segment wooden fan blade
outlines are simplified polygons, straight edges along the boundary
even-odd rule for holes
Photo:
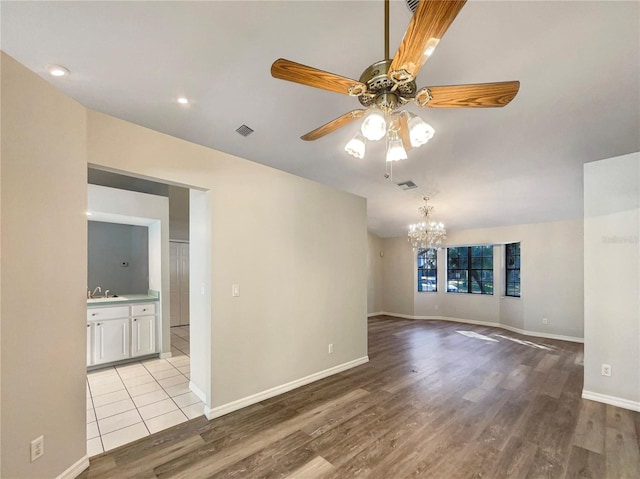
[[[408,125],[407,116],[403,114],[400,118],[400,128],[399,135],[402,141],[404,148],[407,153],[413,149],[413,147],[411,144]]]
[[[337,75],[291,61],[284,59],[278,59],[272,64],[271,73],[274,78],[277,78],[347,95],[356,96],[360,95],[365,92],[367,88],[365,84],[355,80]]]
[[[395,81],[408,81],[416,77],[421,67],[433,52],[438,43],[465,4],[467,0],[421,0],[410,22],[406,32],[397,52],[393,59],[389,69],[391,79]]]
[[[510,81],[508,82],[501,82],[481,84],[442,86],[423,88],[417,92],[415,98],[417,104],[423,107],[440,108],[452,108],[475,107],[479,108],[498,107],[502,107],[506,105],[515,97],[519,90],[520,81]]]
[[[309,141],[316,140],[350,123],[355,120],[364,116],[366,110],[360,109],[346,113],[314,130],[309,132],[301,137],[302,140]]]

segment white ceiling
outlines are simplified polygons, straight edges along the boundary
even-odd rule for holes
[[[144,126],[367,197],[369,230],[383,237],[403,235],[408,224],[417,220],[422,195],[431,195],[436,217],[450,229],[486,227],[582,217],[582,163],[640,150],[640,3],[636,1],[469,1],[418,75],[417,86],[520,80],[521,90],[508,107],[492,109],[409,109],[433,125],[437,134],[428,144],[409,153],[409,159],[394,166],[393,181],[386,180],[383,143],[369,144],[366,158],[357,161],[342,150],[357,128],[357,122],[314,142],[301,142],[299,136],[361,105],[353,98],[271,78],[270,63],[281,57],[356,79],[368,65],[384,57],[383,1],[378,1],[51,2],[1,2],[2,49],[86,106]],[[391,54],[396,50],[412,14],[402,0],[391,1]],[[63,64],[73,73],[67,78],[53,79],[44,72],[48,64]],[[234,131],[244,123],[256,131],[245,139]],[[419,188],[403,192],[395,183],[411,179]],[[186,108],[174,100],[182,94],[194,101]]]

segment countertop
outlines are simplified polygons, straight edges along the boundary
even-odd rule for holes
[[[126,294],[121,296],[105,298],[103,297],[99,298],[87,299],[87,308],[102,306],[148,302],[159,301],[159,297],[146,294]]]

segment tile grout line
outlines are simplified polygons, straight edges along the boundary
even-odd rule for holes
[[[93,401],[93,393],[91,390],[91,384],[89,381],[89,377],[87,377],[87,386],[89,389],[89,399],[91,402],[91,409],[93,412],[93,416],[97,419],[94,421],[90,421],[96,423],[96,428],[98,431],[98,437],[100,440],[100,445],[102,448],[102,452],[104,452],[104,443],[102,440],[102,434],[100,431],[100,426],[98,423],[98,416],[96,413],[96,407]],[[86,439],[89,443],[90,439]],[[92,440],[96,438],[91,438]]]
[[[140,413],[136,403],[135,402],[126,384],[123,379],[120,375],[120,372],[115,368],[118,375],[118,376],[122,382],[129,397],[134,406],[136,411],[140,417],[142,421],[148,434],[150,435],[151,433]],[[131,425],[134,425],[139,423],[135,423]],[[130,426],[125,426],[128,427]],[[125,428],[120,428],[123,429]]]
[[[142,360],[137,360],[139,361],[129,363],[128,365],[139,364],[153,379],[153,380],[168,397],[171,401],[183,415],[186,421],[191,420],[187,415],[165,388],[154,375],[152,371],[147,368]],[[134,407],[147,431],[148,435],[152,434],[146,421],[142,416],[133,396],[131,394],[129,388],[126,384],[117,367],[112,365],[110,368],[114,371],[134,406]],[[97,414],[95,410],[95,406],[93,392],[87,374],[87,384],[89,388],[89,391],[92,408],[95,416],[96,427],[98,430],[100,440],[102,447],[102,452],[107,452],[104,445],[103,436],[98,420]],[[178,372],[178,375],[172,377],[182,376],[186,381],[187,383],[191,380],[171,362],[164,358],[165,362]],[[181,355],[176,356],[176,358],[183,356],[189,359],[188,364],[190,369],[190,355],[185,353],[184,351],[179,348],[174,346],[173,348],[180,351]],[[135,423],[128,426],[124,426],[109,432],[108,434],[121,430],[139,423]],[[112,417],[129,411],[130,410],[104,417],[106,418]],[[153,419],[171,413],[171,412],[155,416],[148,419]],[[157,403],[165,399],[146,404],[145,406]],[[172,334],[184,341],[184,339],[173,332]],[[105,372],[109,370],[106,368],[99,372]],[[104,394],[110,394],[113,392],[121,391],[119,390]],[[113,403],[108,403],[103,406],[105,406]],[[153,382],[145,383],[146,384],[150,384]],[[169,368],[165,370],[171,370]],[[169,379],[168,377],[163,379]],[[184,407],[191,406],[188,405]]]

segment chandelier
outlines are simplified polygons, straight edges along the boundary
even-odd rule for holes
[[[440,246],[446,238],[446,231],[443,223],[432,220],[431,215],[434,207],[428,204],[429,198],[425,196],[423,199],[425,204],[417,209],[422,213],[422,221],[409,226],[408,239],[414,250],[421,249],[436,248]]]
[[[392,108],[385,108],[385,103],[370,108],[362,123],[361,127],[345,147],[345,151],[356,158],[364,158],[367,141],[377,141],[386,137],[387,146],[386,161],[393,162],[407,159],[407,147],[416,148],[428,142],[434,135],[435,130],[418,116],[404,110],[392,112]]]

